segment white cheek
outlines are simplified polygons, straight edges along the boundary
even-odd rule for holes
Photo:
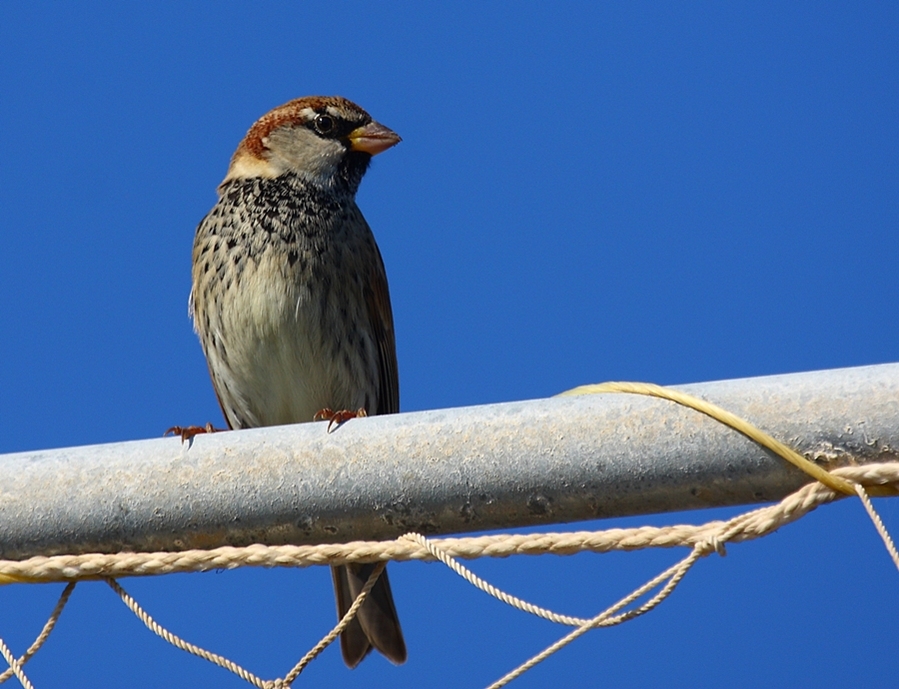
[[[266,141],[270,152],[270,161],[277,168],[292,172],[314,183],[325,185],[334,175],[345,152],[345,147],[338,141],[322,139],[305,128],[295,128],[278,134],[274,133]]]

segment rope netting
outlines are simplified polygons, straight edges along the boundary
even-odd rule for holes
[[[843,467],[827,472],[742,419],[704,401],[667,389],[645,384],[613,383],[600,386],[586,386],[564,394],[588,394],[596,392],[628,392],[663,397],[700,411],[741,432],[810,474],[815,480],[778,502],[725,520],[701,524],[569,532],[430,539],[412,532],[392,541],[298,546],[248,546],[172,552],[40,556],[21,561],[0,561],[0,583],[68,582],[41,633],[18,659],[0,638],[0,651],[10,668],[0,675],[0,684],[14,675],[26,689],[34,688],[22,669],[48,638],[79,580],[104,580],[145,626],[172,645],[226,669],[259,689],[289,688],[308,664],[336,639],[354,617],[389,560],[440,561],[481,590],[522,611],[575,629],[489,686],[499,689],[593,628],[615,626],[649,612],[665,600],[699,559],[713,553],[724,554],[726,545],[763,537],[811,512],[819,506],[850,495],[859,497],[898,570],[899,553],[871,502],[870,495],[899,495],[899,462]],[[378,562],[357,599],[337,625],[282,677],[266,681],[224,657],[187,642],[158,624],[115,580],[122,577],[228,569],[240,567],[299,567]],[[594,553],[677,547],[690,548],[689,554],[591,619],[574,617],[544,609],[497,589],[462,565],[458,560],[519,555]]]

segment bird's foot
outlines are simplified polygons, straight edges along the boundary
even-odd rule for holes
[[[199,434],[221,432],[226,429],[216,429],[210,422],[203,426],[197,426],[193,425],[185,427],[179,426],[173,426],[165,431],[164,437],[169,435],[180,436],[182,443],[191,439],[195,436]]]
[[[327,432],[331,433],[333,428],[338,427],[346,421],[353,418],[361,418],[367,416],[367,412],[364,408],[360,408],[354,411],[345,409],[343,410],[335,411],[329,408],[324,408],[316,413],[313,418],[313,421],[321,421],[326,420],[329,422]]]

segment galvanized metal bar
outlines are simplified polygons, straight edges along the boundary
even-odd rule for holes
[[[352,420],[329,435],[324,424],[306,424],[199,436],[189,445],[175,438],[0,455],[0,557],[15,560],[39,554],[187,549],[226,545],[304,543],[390,538],[412,530],[434,535],[778,500],[808,481],[805,474],[735,432],[696,412],[667,401],[622,394],[602,394],[443,410]],[[899,363],[876,366],[677,386],[735,412],[827,468],[853,464],[899,460]]]

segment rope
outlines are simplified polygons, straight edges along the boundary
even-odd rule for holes
[[[701,549],[697,547],[689,556],[645,584],[591,620],[587,620],[579,627],[489,686],[488,689],[499,689],[547,658],[588,631],[601,626],[613,626],[629,620],[648,612],[670,595],[686,573],[702,554]],[[614,614],[657,586],[665,579],[669,579],[661,591],[635,610],[617,616]]]
[[[41,631],[35,640],[21,657],[11,662],[5,651],[0,650],[11,667],[0,675],[0,685],[15,674],[22,684],[27,687],[31,686],[24,674],[22,668],[42,646],[54,628],[76,585],[76,582],[70,582],[65,588]],[[0,644],[7,648],[1,638]]]
[[[574,626],[585,624],[589,620],[558,614],[546,609],[534,605],[500,590],[479,577],[456,561],[453,557],[423,536],[416,533],[409,533],[404,538],[418,543],[429,551],[435,559],[440,561],[476,587],[503,602],[513,607],[556,623]]]
[[[286,686],[290,685],[313,659],[323,651],[328,645],[334,641],[352,620],[355,616],[371,590],[386,567],[386,561],[375,567],[356,599],[345,615],[333,629],[307,653],[285,677],[283,681]]]
[[[868,494],[864,487],[858,484],[855,484],[856,491],[883,542],[895,566],[899,571],[899,553],[879,514],[875,511]]]
[[[186,641],[161,626],[113,579],[106,579],[107,583],[119,596],[125,604],[144,624],[151,631],[175,647],[204,659],[232,672],[259,689],[268,689],[270,685],[256,676],[230,660]]]
[[[10,666],[10,672],[15,674],[15,675],[22,685],[24,689],[35,689],[24,673],[21,663],[17,660],[3,640],[0,638],[0,652],[6,661]]]
[[[290,686],[309,663],[337,638],[355,616],[386,566],[385,561],[375,568],[352,605],[336,626],[303,657],[285,677],[273,680],[264,680],[230,660],[186,641],[161,626],[113,579],[106,579],[107,583],[119,596],[124,603],[144,624],[149,629],[173,646],[211,662],[233,673],[259,689],[273,689]]]

